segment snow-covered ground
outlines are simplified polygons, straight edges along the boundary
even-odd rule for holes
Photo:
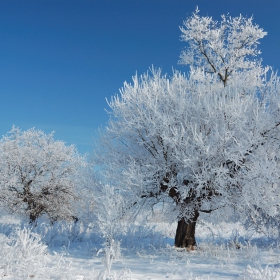
[[[115,261],[112,267],[112,275],[122,275],[126,276],[118,279],[243,279],[242,276],[260,273],[260,278],[252,278],[248,277],[244,279],[264,279],[265,273],[261,273],[260,264],[264,269],[269,263],[270,267],[267,272],[276,272],[280,264],[279,250],[257,250],[251,247],[239,250],[227,249],[209,244],[207,250],[192,251],[194,252],[177,251],[171,247],[159,250],[152,250],[148,252],[135,254],[127,254],[120,259]],[[67,278],[65,274],[65,279],[79,279],[79,277],[86,279],[96,279],[98,274],[103,270],[102,260],[93,255],[88,252],[74,250],[70,250],[64,259],[66,267],[69,267],[67,273],[72,276]],[[280,274],[278,270],[278,278],[266,278],[269,279],[280,279]],[[53,266],[58,259],[53,258]]]
[[[197,236],[198,246],[197,250],[188,252],[186,250],[176,249],[172,246],[174,236],[175,224],[155,223],[147,225],[130,225],[120,234],[115,242],[114,253],[109,256],[114,256],[111,268],[109,264],[108,251],[101,245],[104,241],[101,236],[96,233],[93,228],[83,228],[79,225],[69,225],[61,223],[51,227],[43,223],[32,231],[7,216],[0,221],[0,244],[2,249],[0,255],[0,279],[115,279],[155,279],[218,279],[280,279],[280,246],[276,240],[247,231],[240,225],[236,223],[224,223],[218,227],[210,224],[199,225],[197,229]]]

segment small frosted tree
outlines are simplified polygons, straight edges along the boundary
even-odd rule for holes
[[[41,131],[33,128],[26,131],[24,131],[14,127],[9,133],[1,139],[0,146],[0,200],[3,207],[10,212],[28,216],[32,224],[41,216],[46,215],[52,221],[63,219],[70,220],[75,216],[74,201],[78,198],[77,189],[79,182],[79,176],[81,168],[85,163],[85,159],[79,155],[74,146],[66,146],[64,142],[54,140],[53,133],[47,135]]]
[[[259,43],[259,39],[263,38],[267,33],[257,25],[253,23],[253,18],[246,18],[241,15],[237,17],[222,15],[222,19],[220,22],[216,21],[211,17],[200,17],[198,7],[193,15],[185,20],[180,28],[182,33],[181,37],[182,41],[187,42],[189,46],[181,53],[179,63],[185,65],[189,65],[196,68],[200,68],[209,73],[216,74],[222,82],[225,87],[229,81],[234,80],[235,85],[240,79],[243,86],[247,83],[255,86],[256,79],[251,80],[251,69],[255,75],[263,75],[266,70],[261,68],[260,61],[257,57],[261,52],[257,47]]]
[[[146,207],[163,201],[170,213],[175,207],[178,224],[174,244],[179,247],[192,247],[196,244],[195,237],[195,226],[200,213],[223,212],[234,209],[240,214],[261,212],[270,217],[279,218],[279,177],[277,171],[279,167],[279,129],[280,122],[279,97],[279,84],[277,76],[266,81],[259,63],[251,64],[245,59],[248,53],[244,52],[243,60],[245,63],[243,68],[238,68],[236,64],[229,62],[230,75],[226,76],[227,70],[221,66],[219,72],[207,70],[207,59],[192,66],[188,76],[175,72],[169,77],[152,68],[152,73],[134,77],[132,84],[125,83],[118,96],[113,97],[109,104],[112,116],[105,132],[101,135],[100,148],[96,155],[97,162],[110,170],[115,170],[114,177],[109,172],[106,180],[115,180],[121,186],[130,190],[132,205]],[[201,18],[196,23],[202,30],[208,19]],[[250,23],[251,19],[242,19],[240,25]],[[213,65],[220,65],[219,58],[213,58]],[[191,53],[195,53],[195,46],[191,46]],[[255,35],[255,44],[260,36]],[[259,34],[259,29],[255,27],[255,32]],[[224,42],[231,42],[228,37]],[[224,49],[225,54],[231,49]],[[232,34],[225,32],[224,36]],[[209,37],[208,44],[212,42]],[[196,12],[193,17],[198,17]],[[237,23],[236,30],[240,27]],[[231,76],[230,86],[228,82]]]
[[[114,259],[119,258],[121,254],[120,249],[120,242],[118,239],[118,233],[120,233],[122,229],[121,219],[125,210],[125,201],[123,196],[119,194],[117,189],[116,189],[111,185],[105,185],[101,184],[95,184],[95,197],[94,197],[96,217],[97,223],[105,241],[103,244],[103,247],[98,253],[104,252],[104,271],[100,273],[100,279],[109,279],[111,275],[111,269]]]

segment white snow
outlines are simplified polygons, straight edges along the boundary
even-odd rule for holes
[[[73,236],[74,230],[72,225],[72,236],[70,228],[66,224],[55,227],[44,227],[45,232],[52,231],[52,235],[46,234],[42,238],[42,243],[40,243],[40,236],[36,233],[43,224],[38,225],[32,232],[28,229],[19,230],[14,228],[24,226],[18,221],[13,220],[8,216],[4,216],[1,221],[0,245],[2,249],[0,255],[0,279],[69,279],[73,280],[100,279],[135,279],[144,280],[174,279],[195,280],[214,279],[218,280],[223,279],[280,279],[280,248],[276,239],[269,238],[246,230],[238,223],[224,223],[218,226],[210,224],[198,225],[197,230],[197,236],[198,246],[197,250],[188,252],[184,249],[177,249],[173,247],[175,224],[169,225],[165,223],[155,223],[148,225],[127,225],[135,228],[126,236],[124,232],[120,234],[121,250],[112,261],[112,265],[109,275],[103,275],[106,268],[104,261],[105,252],[101,250],[103,239],[92,231],[87,235]],[[4,265],[8,255],[10,259],[9,269]],[[24,242],[20,243],[20,238],[15,234],[24,235]],[[45,246],[44,242],[50,243],[44,255]],[[26,248],[30,251],[21,256]],[[61,235],[57,234],[59,228]],[[31,263],[27,263],[30,257]]]

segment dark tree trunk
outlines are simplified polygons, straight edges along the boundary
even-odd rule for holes
[[[197,220],[199,216],[199,212],[195,210],[195,214],[194,217],[186,222],[184,218],[178,221],[178,222],[175,239],[175,245],[176,247],[185,248],[190,248],[192,251],[196,245],[195,232],[195,228]]]
[[[35,223],[38,217],[38,215],[37,215],[32,212],[30,212],[29,217],[29,222],[31,225],[35,225],[37,223]]]
[[[36,225],[36,220],[37,222],[38,217],[42,215],[44,207],[41,205],[36,205],[36,204],[33,200],[32,203],[29,204],[29,223],[35,225]]]

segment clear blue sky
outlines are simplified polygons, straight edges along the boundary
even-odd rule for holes
[[[98,127],[106,125],[108,117],[104,109],[108,109],[105,99],[117,94],[124,81],[130,81],[136,71],[140,74],[147,71],[150,66],[162,67],[163,72],[172,73],[172,67],[182,71],[188,70],[177,64],[180,52],[185,44],[179,40],[180,33],[179,28],[185,18],[193,12],[198,4],[201,15],[210,15],[219,20],[221,14],[254,16],[255,22],[269,34],[261,42],[263,64],[273,66],[275,70],[280,68],[280,0],[234,0],[230,1],[206,0],[74,0],[0,0],[0,135],[6,134],[11,128],[13,124],[23,129],[35,127],[48,133],[54,130],[56,139],[64,140],[68,144],[75,144],[81,153],[91,152]]]

